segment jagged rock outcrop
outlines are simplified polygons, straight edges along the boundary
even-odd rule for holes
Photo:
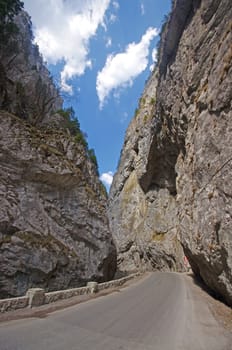
[[[123,157],[126,146],[123,150],[119,169],[115,177],[111,193],[110,222],[116,230],[117,242],[120,250],[124,240],[128,235],[123,226],[125,221],[119,222],[114,213],[115,207],[117,214],[123,207],[123,195],[127,183],[120,177],[124,170],[128,170],[127,179],[136,172],[136,184],[127,200],[130,201],[138,190],[142,192],[143,197],[155,195],[163,199],[168,196],[166,207],[167,214],[162,214],[163,206],[159,206],[161,214],[158,220],[165,226],[171,219],[193,270],[215,293],[223,298],[228,304],[232,305],[232,250],[231,227],[232,199],[231,192],[232,150],[231,146],[232,132],[232,114],[231,110],[232,92],[232,9],[230,0],[175,0],[173,4],[173,9],[162,31],[158,67],[158,79],[153,117],[149,125],[151,136],[147,138],[143,136],[145,147],[138,148],[141,161],[128,168],[128,157]],[[136,210],[140,207],[136,204],[130,210],[138,217]],[[147,230],[144,224],[142,236],[144,244]],[[130,228],[131,235],[136,230],[133,223]],[[154,223],[156,210],[152,210]],[[131,263],[131,256],[128,252],[127,257]],[[130,125],[128,131],[129,135],[132,131]],[[145,223],[149,220],[146,213]],[[172,202],[172,210],[168,209]],[[127,204],[123,209],[128,210]]]
[[[11,44],[17,39],[12,37],[5,46],[6,51],[0,53],[0,66],[1,70],[0,81],[1,94],[0,99],[1,106],[0,115],[0,298],[4,297],[24,295],[29,287],[42,287],[49,291],[81,286],[90,280],[103,281],[113,278],[116,267],[116,252],[109,226],[106,210],[107,195],[104,187],[98,178],[96,165],[89,154],[81,134],[76,124],[64,118],[65,113],[54,113],[62,107],[62,101],[36,48],[31,43],[30,21],[26,13],[22,12],[16,19],[19,30],[17,37],[19,41],[18,51],[10,50]],[[67,124],[77,129],[78,134],[67,130]]]

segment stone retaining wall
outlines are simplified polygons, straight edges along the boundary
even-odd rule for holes
[[[98,285],[98,291],[99,291],[110,288],[115,287],[119,287],[126,283],[128,281],[140,275],[140,273],[136,273],[122,278],[120,279],[110,281],[99,284]]]
[[[80,288],[76,288],[65,290],[56,291],[52,292],[45,293],[45,297],[44,304],[48,304],[56,301],[61,300],[67,299],[72,297],[81,295],[90,294],[91,292],[91,291],[90,287],[84,287]]]
[[[45,293],[44,289],[35,288],[28,290],[27,295],[22,297],[5,299],[0,299],[0,313],[11,311],[28,307],[38,306],[51,303],[56,301],[61,300],[67,299],[75,296],[84,295],[95,293],[102,290],[111,288],[116,287],[120,287],[128,281],[140,275],[140,273],[136,273],[117,280],[113,280],[99,284],[95,282],[89,282],[86,287],[76,288]]]
[[[28,306],[29,304],[29,297],[25,296],[22,297],[5,299],[0,300],[0,312],[2,313],[8,311],[24,308]]]

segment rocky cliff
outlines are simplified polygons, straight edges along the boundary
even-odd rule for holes
[[[232,305],[232,260],[231,217],[232,209],[231,190],[232,150],[231,146],[232,132],[231,116],[232,87],[232,26],[232,8],[230,0],[174,0],[172,12],[162,29],[158,66],[149,81],[141,101],[138,114],[132,121],[128,129],[119,167],[111,188],[109,214],[111,225],[115,235],[119,254],[119,264],[124,270],[149,262],[154,268],[161,269],[181,265],[182,255],[179,249],[180,242],[195,274],[200,277],[215,293],[223,298],[228,304]],[[145,94],[151,83],[154,88],[151,102],[152,106],[148,108],[149,98]],[[172,264],[164,262],[171,259]]]
[[[145,192],[141,184],[141,174],[146,170],[147,158],[152,140],[152,127],[153,115],[155,111],[156,91],[158,75],[155,71],[148,81],[138,107],[127,131],[119,165],[117,173],[114,178],[110,193],[109,206],[109,211],[110,225],[114,236],[118,251],[118,269],[123,272],[133,271],[139,269],[149,269],[170,270],[174,271],[182,269],[183,251],[178,239],[176,223],[177,210],[176,206],[175,197],[170,189],[154,183]],[[164,182],[166,180],[161,175],[160,180]]]
[[[4,43],[5,50],[0,52],[0,84],[1,92],[0,101],[1,105],[0,118],[0,203],[0,297],[23,295],[31,287],[42,287],[48,290],[54,290],[83,285],[89,280],[104,281],[113,277],[116,266],[116,253],[109,227],[106,211],[107,196],[104,188],[98,177],[96,167],[89,154],[79,129],[78,134],[66,128],[74,125],[77,129],[77,123],[64,118],[66,112],[56,113],[62,106],[62,100],[43,63],[37,48],[31,42],[32,37],[30,19],[23,11],[15,20],[20,31]]]
[[[18,29],[15,33],[1,34],[0,55],[0,108],[16,115],[23,119],[27,120],[34,125],[38,125],[46,122],[49,116],[49,124],[51,125],[52,119],[52,115],[58,110],[62,108],[63,101],[57,89],[54,84],[49,72],[44,65],[37,45],[32,44],[33,37],[32,30],[32,25],[29,17],[27,13],[22,11],[19,15],[15,17],[14,22]]]

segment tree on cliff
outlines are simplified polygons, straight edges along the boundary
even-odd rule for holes
[[[18,28],[14,22],[13,23],[14,16],[18,14],[22,10],[24,5],[22,1],[18,0],[0,0],[0,97],[0,108],[5,109],[11,101],[8,100],[7,84],[10,80],[8,79],[7,72],[8,66],[13,63],[14,59],[18,54],[18,48],[16,36],[18,32]],[[9,62],[4,62],[4,58],[6,57],[6,52],[8,56],[11,51],[13,53],[13,57],[10,58]]]
[[[8,41],[11,36],[17,32],[17,27],[13,22],[13,20],[14,16],[18,14],[20,10],[22,10],[24,5],[22,1],[18,0],[0,0],[0,33],[1,49],[3,48],[2,43],[4,45]]]
[[[16,25],[13,21],[15,15],[16,15],[22,10],[24,5],[22,1],[18,0],[0,0],[0,50],[4,52],[5,46],[11,37],[18,32],[18,29]]]
[[[18,14],[18,13],[23,7],[24,6],[22,1],[18,0],[0,0],[0,20],[1,24],[12,21],[14,16]]]

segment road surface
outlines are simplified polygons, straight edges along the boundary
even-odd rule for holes
[[[221,327],[214,318],[204,300],[200,295],[196,294],[193,286],[190,282],[190,278],[182,274],[172,273],[157,273],[151,274],[128,287],[109,295],[90,300],[86,302],[51,314],[44,318],[33,318],[15,321],[0,323],[0,350],[120,350],[228,350],[232,350],[232,345]]]

